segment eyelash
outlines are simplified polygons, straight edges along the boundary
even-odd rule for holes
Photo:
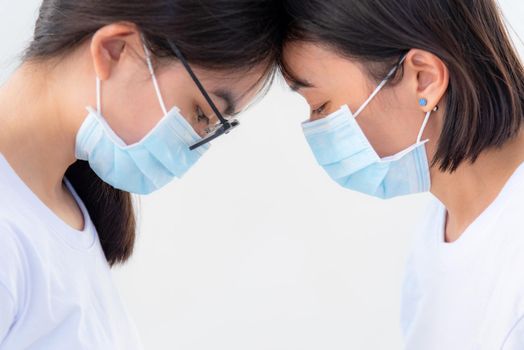
[[[208,126],[209,124],[209,118],[205,115],[200,107],[197,107],[197,121],[200,122],[204,121]]]
[[[312,111],[312,114],[321,114],[324,110],[328,103],[326,102],[316,109]]]

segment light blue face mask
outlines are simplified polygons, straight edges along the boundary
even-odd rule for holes
[[[103,181],[123,191],[139,194],[148,194],[159,189],[167,184],[175,178],[181,178],[199,159],[209,147],[209,143],[192,151],[188,148],[202,139],[180,113],[178,108],[174,107],[168,112],[165,106],[152,65],[149,52],[144,45],[148,66],[156,93],[162,109],[164,116],[152,130],[136,144],[128,145],[112,130],[102,115],[101,110],[101,90],[100,81],[97,77],[97,110],[87,106],[88,115],[78,131],[76,138],[76,158],[88,161],[91,168]]]
[[[380,158],[357,123],[356,118],[385,85],[396,69],[395,67],[354,115],[347,105],[325,118],[303,124],[303,130],[307,140],[318,162],[322,166],[332,179],[344,187],[356,191],[383,199],[387,199],[399,196],[430,191],[430,180],[429,165],[426,153],[425,144],[430,140],[421,141],[422,135],[432,112],[427,112],[414,145],[390,157]]]

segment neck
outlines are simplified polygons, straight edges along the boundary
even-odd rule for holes
[[[485,151],[474,163],[464,162],[454,173],[442,172],[437,169],[432,169],[432,187],[431,191],[445,206],[447,210],[446,237],[446,242],[452,242],[458,239],[471,223],[494,201],[518,166],[524,162],[524,131],[518,136],[499,149]]]
[[[0,151],[15,170],[20,178],[40,197],[51,197],[63,192],[62,181],[67,168],[75,161],[75,135],[79,125],[74,125],[75,119],[65,113],[64,102],[65,98],[61,79],[51,71],[41,66],[34,64],[24,63],[0,89],[0,123],[2,127],[0,131]]]

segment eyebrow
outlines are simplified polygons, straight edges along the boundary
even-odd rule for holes
[[[223,113],[227,116],[231,117],[235,116],[240,113],[236,110],[237,108],[235,100],[231,91],[222,89],[219,89],[212,92],[214,95],[220,98],[226,103],[226,107],[224,111],[221,113]]]
[[[314,88],[315,86],[311,83],[304,79],[293,77],[288,76],[287,78],[290,82],[290,84],[289,85],[292,91],[297,92],[301,89],[306,88]]]

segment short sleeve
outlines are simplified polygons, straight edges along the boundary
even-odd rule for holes
[[[0,222],[0,346],[7,335],[17,316],[18,311],[21,307],[21,301],[24,300],[23,296],[25,291],[24,274],[24,260],[21,246],[15,233],[9,226],[4,223]]]
[[[504,350],[520,350],[524,349],[524,314],[516,323],[511,329],[508,335],[505,340],[503,345],[501,349]]]
[[[16,318],[16,309],[14,300],[11,294],[3,284],[0,284],[0,346],[1,346]]]

